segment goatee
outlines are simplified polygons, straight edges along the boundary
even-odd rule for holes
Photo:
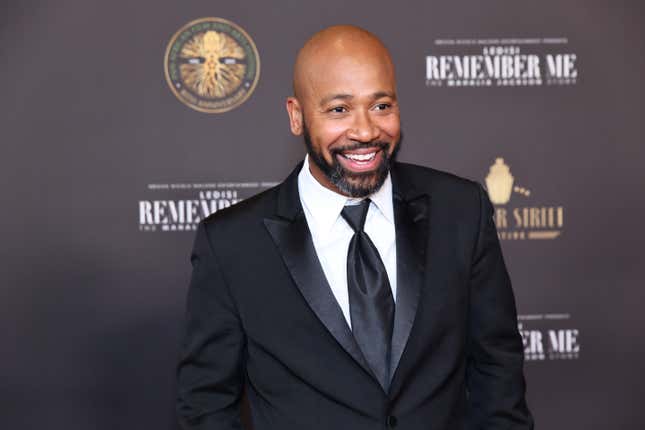
[[[380,189],[386,179],[390,169],[391,163],[400,146],[401,138],[395,145],[395,150],[391,153],[391,143],[381,141],[369,142],[358,142],[339,148],[330,149],[332,160],[331,164],[326,161],[320,152],[316,151],[313,147],[307,126],[303,123],[303,132],[306,148],[311,161],[315,164],[330,182],[333,185],[342,193],[354,198],[361,198],[369,196]],[[338,161],[337,155],[344,151],[361,149],[362,148],[377,148],[382,152],[381,161],[375,170],[367,172],[354,172],[347,169]]]

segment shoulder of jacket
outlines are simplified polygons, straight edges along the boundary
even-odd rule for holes
[[[218,229],[241,228],[254,224],[275,212],[278,185],[277,185],[236,203],[226,208],[220,209],[206,217],[202,222],[207,230],[217,227]]]
[[[478,189],[482,186],[478,182],[462,177],[452,173],[424,166],[402,162],[397,162],[397,168],[402,176],[416,187],[431,194],[449,192],[473,192],[478,193]]]

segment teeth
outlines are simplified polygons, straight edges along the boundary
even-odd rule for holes
[[[371,152],[373,153],[361,154],[344,154],[346,158],[348,158],[352,160],[361,161],[368,161],[374,158],[376,154],[376,152]]]

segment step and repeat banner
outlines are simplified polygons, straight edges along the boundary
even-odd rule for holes
[[[189,254],[198,221],[280,182],[304,156],[304,143],[290,134],[284,99],[291,94],[291,71],[297,50],[312,33],[332,24],[356,24],[378,35],[390,49],[396,66],[404,141],[398,159],[452,172],[482,183],[494,204],[496,222],[517,299],[520,331],[524,341],[529,404],[540,429],[637,429],[643,421],[644,325],[645,164],[644,137],[645,10],[639,1],[450,2],[446,1],[382,2],[209,1],[101,2],[95,0],[51,2],[10,0],[1,20],[0,174],[3,178],[1,355],[0,420],[7,429],[176,429],[174,376],[190,269]]]

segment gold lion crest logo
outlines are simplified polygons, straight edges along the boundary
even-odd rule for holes
[[[248,34],[236,24],[221,18],[201,18],[187,24],[174,34],[167,47],[164,62],[166,80],[170,88],[177,98],[189,107],[202,112],[213,113],[225,112],[238,106],[248,99],[258,82],[260,70],[259,57],[256,46]]]

